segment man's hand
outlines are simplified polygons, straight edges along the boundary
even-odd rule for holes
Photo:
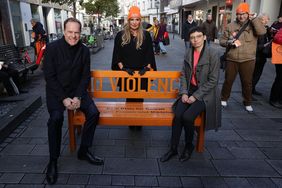
[[[139,72],[139,75],[143,76],[141,75],[144,75],[148,70],[149,72],[150,68],[146,66],[147,67],[142,68],[144,69],[139,70],[138,74]]]
[[[240,41],[239,40],[235,40],[234,43],[235,46],[238,47],[242,45]]]
[[[80,108],[81,104],[81,100],[77,97],[74,97],[72,100],[72,104],[75,109],[76,109]]]
[[[129,75],[133,76],[134,74],[134,70],[133,70],[129,68],[124,68],[124,67],[120,70],[126,71]]]
[[[197,99],[193,96],[191,96],[188,98],[188,102],[187,103],[191,104],[195,102],[196,100]]]
[[[72,103],[73,100],[70,98],[65,98],[63,101],[64,106],[68,109],[70,110],[74,110],[75,109],[73,105],[73,101]]]

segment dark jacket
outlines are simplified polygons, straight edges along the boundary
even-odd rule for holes
[[[61,109],[63,104],[62,102],[64,98],[83,97],[88,95],[87,90],[89,84],[90,78],[90,56],[89,49],[80,42],[76,46],[71,46],[67,43],[63,36],[63,38],[49,44],[46,49],[44,59],[43,66],[44,74],[46,82],[46,89],[47,105],[48,109]]]
[[[207,21],[209,20],[205,21],[202,25],[202,29],[203,28],[208,40],[212,40],[212,41],[217,38],[217,28],[214,22],[212,21]]]
[[[123,31],[119,31],[121,32],[118,32],[115,38],[114,48],[113,52],[112,61],[112,70],[119,70],[118,63],[121,62],[125,68],[130,68],[136,70],[140,70],[144,67],[150,64],[152,69],[156,70],[156,64],[153,49],[151,36],[150,36],[149,32],[145,31],[144,32],[144,40],[142,46],[141,44],[141,49],[137,50],[136,49],[136,44],[132,35],[131,40],[129,44],[123,46],[121,45],[122,41],[122,37]]]
[[[185,40],[185,41],[189,41],[189,35],[190,29],[197,26],[197,24],[194,20],[192,21],[194,22],[190,23],[187,21],[183,24],[182,29],[182,34],[181,38]]]
[[[203,50],[205,50],[201,54],[196,70],[196,78],[198,83],[198,89],[192,94],[197,100],[204,101],[206,108],[206,112],[205,125],[207,130],[212,129],[216,129],[221,126],[221,111],[220,96],[220,92],[218,88],[219,72],[220,63],[217,49],[211,47],[205,46]],[[180,89],[179,93],[181,97],[183,93],[187,95],[190,87],[190,82],[192,74],[192,61],[193,49],[189,48],[186,53],[184,58],[184,62],[181,74],[180,81]]]

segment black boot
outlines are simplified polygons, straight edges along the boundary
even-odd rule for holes
[[[78,152],[77,156],[79,160],[85,160],[89,162],[90,164],[97,165],[103,165],[104,163],[103,159],[102,159],[98,157],[93,155],[88,149],[89,148],[81,147]]]
[[[57,171],[57,160],[50,160],[50,161],[47,167],[46,178],[46,179],[49,185],[50,183],[51,185],[56,183],[58,174]]]
[[[180,161],[183,162],[190,159],[192,154],[194,150],[194,145],[192,144],[193,145],[185,146],[185,147],[179,158]]]
[[[165,162],[169,160],[174,156],[178,154],[177,149],[177,147],[171,147],[169,151],[163,155],[160,159],[161,162]]]

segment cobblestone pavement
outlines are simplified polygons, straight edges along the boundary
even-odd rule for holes
[[[126,127],[98,127],[96,131],[93,146],[96,155],[103,157],[106,165],[100,166],[93,166],[83,161],[77,160],[76,153],[69,153],[68,146],[67,121],[64,122],[63,133],[63,143],[59,165],[59,178],[57,183],[54,187],[116,187],[120,188],[131,187],[190,187],[223,188],[228,187],[235,188],[248,187],[263,188],[282,187],[282,111],[271,107],[268,103],[268,97],[275,74],[274,67],[269,63],[265,68],[263,75],[256,89],[264,94],[260,97],[256,97],[253,106],[255,111],[252,115],[245,112],[242,103],[240,82],[238,78],[234,84],[228,108],[223,110],[222,126],[218,132],[210,131],[206,132],[205,152],[201,153],[195,152],[189,161],[181,163],[175,158],[165,163],[160,163],[159,158],[168,148],[171,131],[169,127],[145,127],[140,131],[131,131]],[[48,117],[46,107],[43,76],[39,69],[32,77],[33,81],[29,87],[30,93],[42,96],[43,104],[33,115],[27,118],[5,141],[0,144],[0,187],[20,187],[49,187],[46,183],[45,174],[48,157],[47,129],[46,124]],[[157,62],[158,70],[180,70],[183,61],[184,49],[184,43],[176,36],[168,47],[168,54],[157,56]],[[106,70],[110,68],[113,45],[113,40],[105,41],[105,48],[91,56],[92,68]],[[223,81],[224,72],[221,72],[220,87]],[[217,46],[219,51],[223,52],[223,49]],[[182,141],[180,146],[184,147]]]

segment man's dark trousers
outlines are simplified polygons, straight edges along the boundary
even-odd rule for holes
[[[52,109],[54,110],[49,111],[50,117],[47,124],[48,126],[48,135],[49,147],[50,159],[53,160],[57,160],[60,154],[61,144],[62,128],[64,117],[63,119],[64,110],[64,106],[63,108],[56,110]],[[86,121],[83,128],[81,142],[81,146],[84,147],[91,147],[97,123],[98,123],[99,118],[99,114],[100,114],[96,106],[90,97],[87,94],[86,98],[82,98],[80,110],[84,113],[86,117]]]

